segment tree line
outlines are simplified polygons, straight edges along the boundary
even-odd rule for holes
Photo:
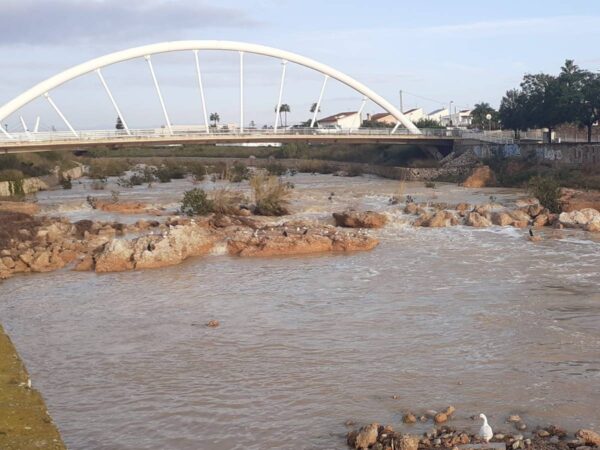
[[[593,124],[600,120],[600,74],[582,69],[571,60],[566,60],[558,75],[552,75],[544,73],[528,74],[524,76],[519,88],[509,90],[502,99],[497,117],[503,128],[513,130],[517,138],[520,131],[535,128],[547,128],[550,133],[560,125],[565,124],[573,124],[587,129],[587,140],[591,142]]]

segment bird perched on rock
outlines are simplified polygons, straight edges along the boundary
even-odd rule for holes
[[[479,416],[484,422],[479,431],[478,436],[482,439],[487,443],[488,443],[493,436],[493,432],[492,429],[488,423],[487,418],[484,414],[480,414],[480,416]]]

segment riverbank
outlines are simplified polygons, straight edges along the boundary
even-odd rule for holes
[[[9,337],[0,324],[0,448],[8,450],[42,449],[53,450],[62,450],[66,449],[59,432],[49,415],[44,401],[40,393],[33,387],[27,371]]]
[[[569,449],[590,450],[600,447],[600,434],[588,429],[581,429],[575,432],[569,432],[554,425],[529,430],[518,414],[513,414],[503,420],[501,424],[495,424],[488,442],[477,432],[473,433],[472,428],[458,429],[446,423],[456,411],[451,406],[443,412],[429,411],[423,413],[418,420],[412,413],[404,414],[403,422],[409,426],[417,422],[423,424],[428,422],[432,428],[420,435],[396,431],[392,425],[383,425],[372,423],[359,428],[351,421],[347,422],[346,427],[351,428],[346,437],[348,447],[355,449],[388,450],[408,450],[459,449],[534,450],[565,450]],[[483,423],[477,414],[470,418],[479,425]]]

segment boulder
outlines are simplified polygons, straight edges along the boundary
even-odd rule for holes
[[[114,239],[102,248],[102,250],[95,258],[95,268],[96,272],[116,272],[130,270],[134,268],[133,256],[134,250],[134,245],[133,241],[121,239]]]
[[[469,211],[471,208],[469,204],[467,203],[459,203],[456,207],[455,209],[460,213],[463,213]]]
[[[536,205],[530,205],[527,209],[527,214],[533,218],[537,216],[543,212],[545,208],[538,204]]]
[[[540,228],[545,226],[549,224],[549,219],[548,215],[544,214],[538,214],[533,221],[533,226],[537,228]]]
[[[404,423],[409,424],[413,424],[417,422],[415,415],[409,412],[404,415],[402,420],[403,420]]]
[[[435,423],[439,424],[441,423],[445,423],[448,419],[448,415],[443,412],[439,412],[441,413],[436,414],[434,418]]]
[[[494,173],[489,166],[481,166],[473,169],[471,173],[468,177],[462,184],[462,186],[470,188],[478,188],[495,185],[496,181],[496,178]]]
[[[586,225],[591,222],[600,221],[600,212],[594,209],[590,208],[586,208],[579,211],[564,212],[560,214],[558,219],[561,225],[572,228],[582,228]]]
[[[361,429],[356,436],[354,444],[354,449],[366,449],[377,442],[379,424],[375,423],[371,424],[366,426]]]
[[[528,213],[522,210],[518,209],[516,210],[510,211],[510,216],[515,220],[513,221],[524,222],[528,222],[532,219],[531,218]]]
[[[492,222],[494,225],[503,226],[509,226],[513,224],[514,220],[512,216],[509,213],[505,212],[493,212],[491,218]]]
[[[600,233],[600,220],[595,220],[586,224],[584,229],[589,232],[591,232]]]
[[[529,226],[529,222],[528,220],[524,220],[518,221],[520,220],[515,220],[512,225],[513,227],[518,228],[526,228]]]
[[[472,212],[467,215],[466,221],[466,225],[480,228],[492,226],[492,222],[490,220],[476,212]]]
[[[432,215],[422,215],[418,220],[419,225],[425,227],[446,227],[458,224],[458,218],[452,213],[448,211],[439,211]]]
[[[349,210],[341,213],[332,213],[337,226],[352,228],[381,228],[387,223],[387,219],[385,215],[371,211],[358,212],[353,210]]]
[[[576,436],[585,442],[586,445],[593,445],[600,448],[600,434],[592,430],[586,429],[581,429],[577,431]]]

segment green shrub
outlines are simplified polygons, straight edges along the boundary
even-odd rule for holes
[[[556,179],[552,177],[538,175],[531,178],[528,182],[528,189],[531,194],[538,199],[541,205],[547,208],[553,213],[557,213],[561,212],[561,207],[560,203],[561,191],[560,185]]]
[[[269,162],[265,167],[266,170],[270,175],[279,176],[286,174],[287,170],[285,166],[282,164],[278,162]]]
[[[196,181],[200,181],[204,179],[208,172],[207,167],[203,164],[199,162],[192,162],[188,164],[188,173],[190,173]]]
[[[230,182],[237,183],[241,182],[241,181],[249,179],[250,172],[246,165],[240,162],[236,162],[228,170],[227,174],[227,178]]]
[[[290,191],[290,187],[285,183],[276,177],[263,174],[258,174],[250,179],[250,183],[255,203],[255,210],[256,214],[268,216],[279,216],[288,214],[288,210]]]
[[[433,188],[432,189],[436,187],[436,186],[435,182],[431,181],[426,181],[425,183],[425,187],[429,188]]]
[[[363,169],[359,166],[353,165],[349,167],[347,171],[347,175],[350,177],[354,177],[363,175]]]
[[[214,206],[213,201],[209,199],[206,193],[203,189],[195,188],[185,192],[181,205],[181,212],[189,216],[198,215],[206,215],[213,212]]]

